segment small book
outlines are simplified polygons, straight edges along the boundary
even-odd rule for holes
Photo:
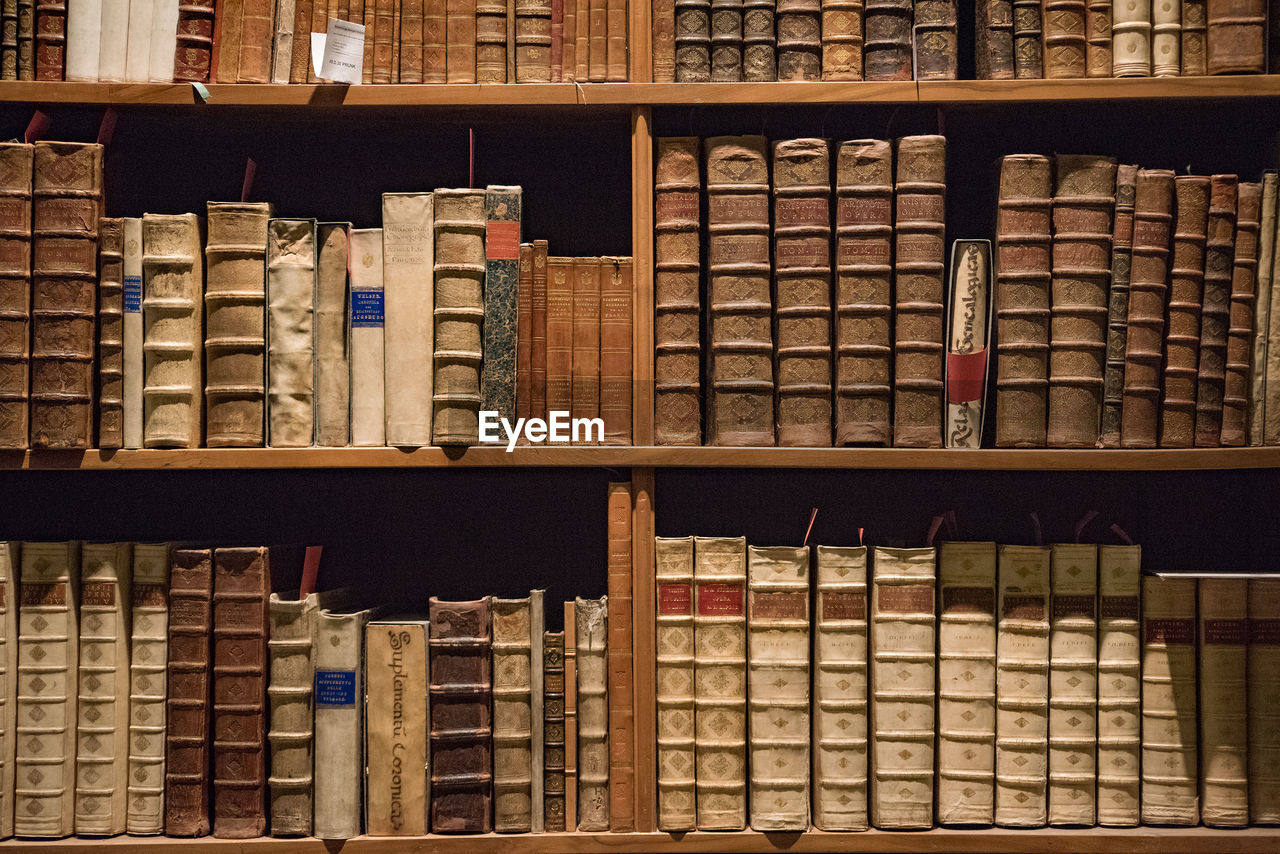
[[[587,832],[605,832],[610,829],[609,754],[607,658],[608,616],[608,596],[597,599],[575,598],[577,695],[577,797],[579,814],[578,829]]]
[[[1215,827],[1243,827],[1249,823],[1247,676],[1248,638],[1248,578],[1204,578],[1198,580],[1199,698],[1200,718],[1199,722],[1201,769],[1200,779],[1201,817],[1205,825]]]
[[[669,832],[696,830],[694,762],[695,739],[694,678],[694,623],[693,600],[694,543],[693,537],[671,538],[656,537],[655,545],[657,610],[656,615],[656,676],[658,829]]]
[[[1249,819],[1251,824],[1280,824],[1280,706],[1274,700],[1280,690],[1280,612],[1280,578],[1255,578],[1248,581],[1248,619],[1249,643],[1247,657],[1248,765]]]
[[[1056,543],[1051,546],[1051,582],[1052,604],[1050,625],[1048,815],[1049,824],[1057,826],[1093,826],[1096,822],[1098,663],[1097,629],[1098,549],[1094,544]]]
[[[1141,547],[1134,545],[1104,545],[1099,547],[1098,670],[1097,733],[1097,821],[1102,826],[1137,826],[1140,816],[1141,702],[1140,589]]]
[[[364,802],[365,753],[364,746],[365,630],[371,614],[369,610],[347,611],[322,608],[317,615],[314,660],[314,695],[315,713],[313,834],[320,839],[348,839],[361,834]]]
[[[565,679],[564,632],[548,632],[543,635],[543,655],[544,715],[542,720],[544,749],[543,782],[543,796],[544,832],[559,833],[566,831],[565,751]],[[538,726],[539,722],[535,720],[533,725]]]
[[[364,685],[366,756],[365,831],[368,836],[423,836],[428,830],[428,798],[436,796],[429,781],[428,715],[430,711],[428,685],[428,623],[422,620],[392,618],[369,621],[365,628]]]
[[[987,240],[957,240],[952,243],[949,312],[945,374],[946,417],[943,442],[947,448],[977,448],[981,446],[989,351],[987,343],[990,325],[991,265],[991,243]]]
[[[1193,578],[1159,577],[1143,577],[1142,750],[1142,824],[1190,826],[1200,823],[1198,783],[1197,738],[1196,617],[1197,579]]]

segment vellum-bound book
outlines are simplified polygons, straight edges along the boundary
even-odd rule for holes
[[[7,838],[13,835],[14,826],[13,795],[15,789],[14,758],[16,739],[16,694],[18,639],[18,572],[20,564],[20,543],[0,541],[0,641],[3,645],[0,649],[0,707],[0,838]]]
[[[1204,825],[1219,827],[1241,827],[1249,823],[1247,703],[1242,701],[1247,695],[1247,618],[1248,578],[1201,578],[1198,583],[1200,726],[1200,750],[1202,769],[1200,777],[1201,815]]]
[[[387,193],[382,196],[383,280],[385,304],[385,370],[386,444],[403,446],[422,446],[431,444],[433,385],[433,362],[434,294],[433,271],[435,257],[433,196],[429,193]]]
[[[349,314],[350,343],[351,444],[357,447],[386,445],[384,350],[383,229],[353,229],[350,234],[350,291]]]
[[[1067,543],[1051,545],[1052,615],[1050,629],[1048,817],[1052,825],[1093,825],[1096,820],[1097,678],[1097,610],[1096,606],[1098,559],[1097,547],[1092,544]]]
[[[1280,631],[1280,578],[1254,578],[1249,580],[1248,599],[1249,641],[1247,667],[1248,695],[1249,819],[1252,824],[1280,824],[1280,705],[1274,701],[1280,694]]]
[[[315,677],[314,807],[313,834],[320,839],[345,839],[360,835],[362,826],[364,768],[364,637],[370,611],[345,612],[321,609],[317,617],[316,642],[314,657]]]
[[[1136,826],[1139,820],[1141,697],[1140,589],[1141,547],[1134,545],[1104,545],[1099,547],[1099,583],[1097,743],[1097,821],[1102,826]]]
[[[133,835],[155,835],[164,832],[164,790],[168,641],[169,548],[166,543],[138,543],[133,548],[132,583],[132,624],[130,660],[130,704],[128,720],[128,781],[127,832]]]
[[[428,773],[428,622],[409,619],[391,619],[368,622],[365,629],[366,769],[365,829],[368,836],[419,836],[426,833],[430,789]]]
[[[610,830],[610,815],[607,668],[606,658],[608,598],[586,599],[579,597],[575,599],[578,745],[577,758],[577,775],[578,829],[584,831],[601,832]]]
[[[696,829],[694,765],[695,738],[694,723],[694,632],[693,599],[694,541],[692,537],[674,538],[656,537],[655,543],[657,600],[656,623],[656,679],[658,826],[661,831],[676,832]]]
[[[195,214],[173,215],[145,214],[142,223],[143,253],[143,316],[144,334],[143,443],[145,448],[198,448],[203,432],[202,346],[204,265],[201,255],[200,219]]]
[[[316,221],[311,219],[270,219],[268,226],[267,263],[267,309],[268,444],[273,447],[307,447],[314,442],[314,400],[316,244]]]
[[[532,819],[531,785],[532,751],[530,598],[514,599],[495,598],[491,601],[493,688],[493,745],[494,829],[499,832],[530,832]]]
[[[1196,582],[1195,578],[1145,577],[1143,581],[1142,752],[1142,823],[1191,826],[1199,823],[1197,744],[1196,623]]]

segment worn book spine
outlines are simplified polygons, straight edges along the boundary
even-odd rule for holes
[[[1260,220],[1260,237],[1255,312],[1248,419],[1248,443],[1252,446],[1262,445],[1265,438],[1266,383],[1271,301],[1271,290],[1276,241],[1278,173],[1274,170],[1265,170],[1262,176],[1262,190]]]
[[[365,833],[370,836],[421,836],[427,832],[427,800],[431,790],[428,774],[429,756],[434,764],[435,756],[428,747],[428,722],[430,711],[428,696],[428,624],[422,621],[392,620],[368,622],[365,629],[364,686],[366,757],[357,770],[365,772]]]
[[[575,599],[577,699],[577,780],[578,830],[586,832],[604,832],[610,830],[611,816],[607,656],[608,620],[608,596],[597,599],[584,599],[579,597]]]
[[[571,411],[573,419],[595,419],[599,417],[600,395],[600,349],[601,267],[600,258],[579,258],[573,261],[571,396]],[[574,437],[575,444],[595,444],[595,436],[588,430],[586,436],[581,439]]]
[[[447,14],[445,0],[426,0],[423,5],[422,44],[423,58],[422,83],[446,83],[447,77],[446,37]],[[366,10],[375,1],[366,0]]]
[[[710,0],[674,0],[675,26],[675,82],[708,82],[710,78],[711,61],[710,56],[711,30],[710,15],[711,11]],[[570,41],[569,31],[566,27],[566,41]],[[566,60],[566,70],[570,66]]]
[[[63,81],[64,75],[67,43],[67,0],[39,0],[34,5],[34,57],[35,81]]]
[[[1100,434],[1099,439],[1103,447],[1115,448],[1120,446],[1125,358],[1128,327],[1129,293],[1132,256],[1135,196],[1138,166],[1120,164],[1117,168],[1115,210],[1113,223],[1110,290],[1108,300],[1108,326],[1103,383],[1103,397]]]
[[[1142,603],[1143,643],[1142,676],[1142,768],[1141,817],[1143,824],[1194,826],[1200,819],[1198,790],[1197,737],[1196,620],[1197,581],[1193,578],[1148,577],[1143,578]]]
[[[975,16],[975,62],[977,79],[1013,79],[1015,75],[1013,47],[1013,9],[1011,0],[977,0]],[[1108,64],[1108,76],[1111,71]]]
[[[606,0],[606,22],[605,80],[609,82],[626,82],[628,78],[628,31],[627,2],[623,0]],[[773,22],[773,0],[768,0],[770,28]],[[769,54],[772,59],[772,33],[769,33]],[[772,75],[767,79],[773,79]]]
[[[632,441],[632,393],[633,265],[631,256],[600,258],[600,370],[599,415],[603,423],[603,445],[630,445]]]
[[[348,281],[351,267],[350,248],[350,222],[329,222],[316,225],[316,274],[313,325],[314,333],[314,443],[321,446],[344,447],[350,445],[350,396],[349,331],[347,325]]]
[[[1249,821],[1253,824],[1274,824],[1280,821],[1280,709],[1273,700],[1280,687],[1280,655],[1276,655],[1280,638],[1280,578],[1253,578],[1248,581],[1248,601],[1247,704]]]
[[[531,831],[535,833],[545,833],[544,773],[545,763],[545,738],[544,723],[545,707],[543,663],[544,659],[545,599],[545,589],[530,590],[530,618],[528,628],[530,651],[530,765]]]
[[[211,549],[178,549],[171,554],[170,605],[168,631],[168,675],[166,709],[166,747],[162,797],[164,810],[164,833],[169,836],[186,837],[206,836],[210,831],[210,765],[212,746],[209,740],[211,673],[211,607],[213,582]]]
[[[1112,32],[1112,18],[1113,0],[1087,0],[1085,16],[1086,37],[1085,56],[1086,77],[1109,78],[1113,76]]]
[[[863,76],[864,22],[864,0],[820,0],[821,18],[821,79],[841,81],[848,80],[861,80]]]
[[[0,79],[7,80],[18,80],[18,0],[5,0],[0,6]]]
[[[271,0],[242,0],[238,35],[238,59],[235,79],[227,82],[248,83],[270,83],[274,25],[274,16],[276,3]]]
[[[123,302],[124,298],[123,267],[123,220],[119,218],[102,218],[99,223],[98,337],[97,396],[99,403],[97,415],[96,446],[103,449],[116,449],[123,446]]]
[[[350,340],[351,444],[356,447],[386,445],[384,349],[383,229],[353,229],[350,234],[350,287],[348,323]]]
[[[0,448],[19,449],[28,447],[31,278],[32,242],[32,191],[33,145],[16,142],[0,143]]]
[[[548,315],[548,268],[547,253],[548,245],[546,240],[535,240],[532,244],[531,306],[529,314],[531,324],[529,350],[530,369],[529,416],[547,419]]]
[[[430,193],[385,193],[383,197],[382,223],[383,239],[383,279],[386,319],[385,326],[385,382],[386,444],[396,446],[422,446],[432,444],[434,294],[433,267],[435,261],[433,198]]]
[[[1091,826],[1096,823],[1098,652],[1097,640],[1098,548],[1094,544],[1056,543],[1051,546],[1051,599],[1049,697],[1048,818],[1050,825]]]
[[[996,664],[996,582],[997,548],[995,542],[944,542],[938,552],[938,586],[940,593],[938,635],[938,725],[937,787],[938,823],[945,825],[991,825],[994,819]]]
[[[1197,447],[1216,447],[1221,445],[1227,342],[1234,259],[1236,214],[1238,202],[1238,178],[1234,175],[1213,175],[1210,182],[1210,201],[1206,233],[1205,267],[1197,380],[1194,442]]]
[[[177,46],[174,58],[173,82],[209,82],[213,47],[213,35],[215,16],[215,0],[182,0],[178,6],[178,18],[176,34]],[[289,82],[287,78],[272,82]],[[130,26],[129,42],[133,36]],[[139,0],[132,0],[136,6]],[[107,47],[104,39],[103,48]]]
[[[316,624],[320,604],[318,594],[312,593],[301,599],[286,598],[272,592],[268,602],[270,636],[268,642],[269,675],[267,689],[269,708],[268,744],[270,748],[270,828],[272,836],[310,836],[312,832],[313,788],[316,781],[313,773],[314,695]]]
[[[580,82],[586,79],[579,65],[580,61],[585,62],[585,56],[579,53],[577,42],[579,29],[583,25],[578,0],[563,0],[563,25],[561,42],[562,52],[562,69],[561,82]]]
[[[652,63],[652,82],[665,83],[676,82],[675,37],[676,32],[674,0],[657,0],[652,5],[652,28],[651,41]],[[555,63],[555,45],[560,39],[553,36],[553,67]],[[563,18],[553,14],[553,28],[558,32],[556,21]],[[554,0],[553,6],[563,9],[563,0]],[[562,81],[553,69],[553,83]]]
[[[66,37],[64,80],[76,82],[97,82],[101,40],[102,6],[101,0],[64,0]],[[40,9],[48,4],[42,3]]]
[[[446,0],[446,83],[476,83],[476,0]]]
[[[14,834],[15,765],[17,709],[17,690],[19,578],[21,543],[14,541],[0,541],[0,613],[0,687],[4,702],[0,709],[0,753],[3,763],[0,767],[0,820],[0,838],[8,839]]]
[[[1151,0],[1152,44],[1152,70],[1154,76],[1179,76],[1181,69],[1181,25],[1183,0]]]
[[[636,826],[635,811],[636,763],[634,748],[634,714],[635,680],[632,668],[633,654],[632,630],[633,624],[632,601],[633,574],[632,557],[632,492],[630,482],[611,482],[608,486],[607,515],[608,554],[607,559],[607,663],[610,829],[616,832],[633,832]]]
[[[17,15],[17,65],[18,79],[25,81],[35,80],[35,0],[18,0]]]
[[[515,423],[517,404],[518,364],[520,357],[518,346],[518,328],[525,325],[519,315],[521,290],[520,286],[521,218],[522,191],[520,187],[491,185],[486,188],[484,198],[485,233],[484,250],[486,267],[483,286],[483,362],[481,380],[482,410],[497,412],[499,417]]]
[[[1049,79],[1086,77],[1086,0],[1044,0],[1042,7],[1044,50],[1044,76]]]
[[[424,8],[424,0],[402,0],[400,16],[398,83],[422,83],[424,67],[423,40]],[[505,72],[505,2],[504,4],[501,25],[504,41],[500,60]],[[505,75],[491,82],[506,82]],[[477,9],[477,26],[479,35],[479,9]],[[337,17],[331,13],[330,17]]]
[[[439,445],[472,445],[478,441],[478,414],[481,404],[482,325],[484,318],[485,240],[485,190],[454,189],[435,192],[435,217],[434,316],[435,320],[433,443]]]
[[[741,82],[743,78],[743,24],[744,0],[710,0],[710,82]]]
[[[394,34],[394,13],[397,7],[394,0],[372,0],[373,18],[371,28],[366,15],[366,55],[370,54],[368,43],[372,42],[372,69],[371,82],[375,84],[395,83],[396,70],[392,60],[397,46],[393,44]],[[308,80],[314,76],[314,71],[308,68]]]
[[[580,36],[578,48],[583,73],[578,77],[578,82],[604,82],[607,78],[608,16],[608,7],[607,0],[585,0],[579,4],[578,18],[587,22],[585,33],[580,24]],[[742,0],[727,0],[737,4],[740,18]],[[741,40],[740,19],[738,39]]]
[[[504,0],[476,0],[476,83],[506,83],[508,59],[507,32],[508,3]],[[401,82],[404,82],[405,64],[402,56],[401,65]],[[549,50],[543,49],[542,55],[549,60]],[[518,51],[517,44],[512,44],[511,50]],[[511,82],[520,82],[517,76]],[[421,80],[420,70],[417,76]],[[402,46],[404,41],[402,33]]]
[[[578,739],[577,712],[576,619],[576,603],[571,600],[563,603],[563,612],[565,663],[565,759],[564,769],[565,787],[565,816],[566,830],[572,832],[578,829],[578,794],[577,771]]]
[[[1181,41],[1181,76],[1203,76],[1207,74],[1207,19],[1206,0],[1182,0]]]
[[[742,80],[749,82],[772,81],[776,79],[776,50],[775,29],[776,7],[775,0],[742,0]]]
[[[498,832],[530,832],[532,824],[531,779],[531,740],[532,736],[531,687],[530,599],[526,597],[518,599],[495,598],[491,601],[493,698],[493,791],[494,829]]]
[[[1041,79],[1044,75],[1044,54],[1042,40],[1043,27],[1040,0],[1012,0],[1013,23],[1012,27],[1015,79]]]
[[[177,27],[179,20],[179,4],[165,0],[154,0],[155,4],[151,11],[151,28],[146,48],[147,52],[146,75],[149,82],[169,83],[174,81],[175,57],[177,50]],[[212,81],[216,58],[210,58],[210,80]],[[218,26],[215,15],[215,31]]]
[[[173,215],[145,214],[142,222],[143,254],[144,387],[143,392],[144,448],[198,448],[203,434],[202,403],[202,360],[201,331],[203,324],[201,295],[204,289],[204,268],[201,256],[200,218],[194,214]]]
[[[1097,658],[1098,680],[1097,713],[1097,822],[1104,826],[1136,826],[1139,821],[1141,694],[1140,622],[1141,548],[1135,545],[1103,545],[1098,548],[1098,645]]]
[[[565,752],[566,748],[565,719],[565,632],[547,632],[543,633],[543,681],[544,689],[543,720],[534,722],[534,726],[542,726],[544,754],[543,773],[543,830],[548,833],[566,832]]]
[[[1265,322],[1265,340],[1261,357],[1256,366],[1259,371],[1265,369],[1265,377],[1259,392],[1260,398],[1259,408],[1262,412],[1259,442],[1268,446],[1280,444],[1280,299],[1268,293],[1267,316]],[[1280,276],[1280,229],[1276,229],[1273,241],[1272,260],[1268,290],[1274,287]]]
[[[870,823],[878,829],[925,829],[933,826],[934,804],[936,614],[935,605],[936,551],[933,547],[908,549],[877,547],[874,552],[870,630],[871,697],[870,710]]]
[[[945,373],[946,409],[944,428],[944,444],[950,448],[977,448],[981,446],[987,381],[988,353],[988,331],[991,287],[990,240],[957,240],[952,243],[950,281],[948,287],[949,315],[946,326],[947,343]]]
[[[1195,393],[1205,266],[1205,254],[1210,182],[1207,176],[1178,176],[1175,181],[1176,214],[1172,241],[1163,380],[1164,386],[1160,425],[1160,447],[1190,448],[1194,443]]]
[[[320,839],[347,839],[361,834],[364,810],[363,785],[365,773],[364,730],[364,636],[369,611],[341,612],[322,609],[317,613],[314,661],[314,765],[315,773],[313,834]],[[419,681],[425,699],[425,659]]]
[[[821,78],[821,0],[779,0],[776,10],[777,20],[777,80],[817,80]]]
[[[166,674],[169,657],[168,643],[170,570],[168,545],[164,543],[139,543],[133,547],[131,636],[129,654],[129,711],[127,717],[127,801],[126,830],[131,835],[156,835],[164,833],[166,705]]]
[[[1249,820],[1247,712],[1247,695],[1248,605],[1248,580],[1239,578],[1202,578],[1198,582],[1199,726],[1202,770],[1200,778],[1201,818],[1205,825],[1216,827],[1244,827]]]
[[[656,567],[656,676],[658,829],[668,832],[682,832],[696,829],[695,786],[694,631],[693,593],[694,541],[693,537],[671,538],[656,537],[654,543]]]
[[[1151,76],[1152,70],[1151,54],[1152,34],[1151,0],[1129,0],[1129,2],[1113,2],[1112,17],[1112,77]]]
[[[1207,0],[1207,53],[1206,70],[1208,74],[1265,73],[1267,10],[1263,0]]]
[[[34,145],[32,218],[33,258],[31,312],[30,444],[32,448],[83,449],[93,445],[94,361],[98,227],[103,205],[103,146],[98,144],[41,142]]]
[[[123,281],[124,285],[122,334],[123,348],[123,372],[122,393],[123,405],[122,430],[123,448],[136,449],[143,447],[143,386],[144,382],[142,276],[143,271],[142,218],[123,219]]]
[[[863,45],[864,77],[870,81],[909,80],[913,78],[912,0],[865,0],[863,21],[864,31]]]
[[[314,381],[315,339],[314,335],[317,245],[315,219],[270,219],[268,226],[266,265],[267,340],[266,344],[267,372],[268,445],[275,447],[307,447],[314,443],[315,388]]]
[[[1261,184],[1254,182],[1241,182],[1238,186],[1235,239],[1228,313],[1223,404],[1220,440],[1223,446],[1242,446],[1247,444],[1249,390],[1255,307],[1257,297],[1258,249]]]
[[[1001,545],[998,553],[999,614],[997,646],[995,824],[1006,827],[1043,827],[1047,820],[1047,752],[1048,748],[1050,552],[1047,547]]]
[[[514,411],[517,418],[528,418],[531,413],[532,387],[532,296],[533,243],[527,242],[519,244],[515,305],[516,305],[514,338],[515,342],[514,373]]]
[[[958,56],[957,5],[956,0],[915,0],[913,34],[916,67],[915,74],[917,80],[953,80],[957,78]]]
[[[573,349],[574,315],[573,291],[576,280],[573,258],[548,257],[546,262],[547,280],[546,292],[545,405],[547,412],[571,412],[573,405]],[[539,247],[535,242],[535,266]]]
[[[841,142],[836,165],[836,202],[835,441],[837,445],[863,444],[886,445],[890,443],[891,340],[893,201],[892,153],[889,141],[868,139]]]
[[[1172,224],[1174,177],[1172,170],[1139,170],[1136,186],[1128,323],[1122,408],[1121,445],[1127,448],[1154,448],[1157,443],[1157,427],[1160,405],[1165,319],[1165,300],[1169,262],[1169,241]]]
[[[306,0],[299,4],[297,0],[277,0],[275,28],[271,69],[271,83],[276,84],[289,84],[294,60],[295,47],[301,51],[301,44],[295,45],[296,20],[299,5],[306,6],[309,15],[312,7]],[[309,42],[310,26],[299,35],[299,41],[304,39]]]
[[[656,444],[701,444],[700,416],[701,402],[700,292],[701,266],[700,220],[701,216],[699,158],[700,140],[696,137],[666,137],[657,140],[654,212],[654,277],[655,309],[654,332],[655,363],[654,438]]]

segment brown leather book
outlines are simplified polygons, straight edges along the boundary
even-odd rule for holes
[[[244,0],[216,0],[213,57],[211,63],[211,77],[213,82],[222,83],[237,83],[240,59],[241,25],[242,10]]]
[[[66,0],[37,0],[35,8],[35,79],[42,81],[60,81],[64,79],[66,39],[66,21],[67,17]]]
[[[1085,56],[1086,76],[1093,78],[1109,78],[1113,76],[1112,23],[1112,0],[1087,0],[1086,13],[1086,37]]]
[[[8,141],[0,144],[0,448],[21,449],[28,446],[28,435],[31,273],[33,145]]]
[[[1221,445],[1221,432],[1226,363],[1226,351],[1234,262],[1235,228],[1238,191],[1237,175],[1217,174],[1210,178],[1210,200],[1206,235],[1205,268],[1197,378],[1194,444],[1198,447],[1216,447]]]
[[[447,83],[446,29],[447,21],[446,0],[425,0],[423,11],[423,83]],[[366,0],[366,7],[376,1]]]
[[[628,78],[627,34],[628,24],[626,0],[606,0],[607,36],[605,63],[606,81],[611,82],[626,82]],[[768,1],[772,9],[772,0]],[[772,23],[772,14],[770,14],[770,23]]]
[[[313,0],[309,5],[310,11],[310,20],[307,25],[308,39],[310,33],[327,33],[328,10],[326,0]],[[306,67],[306,82],[313,83],[318,83],[322,82],[315,72],[314,65],[310,57],[310,47],[308,43],[304,51],[309,55]],[[294,42],[296,46],[299,38],[295,31]]]
[[[1181,76],[1203,76],[1207,74],[1207,15],[1206,0],[1182,0],[1181,37]]]
[[[894,447],[942,447],[943,402],[943,309],[945,261],[945,205],[946,171],[945,137],[938,135],[904,137],[898,141],[896,169],[895,291],[896,307],[894,344],[895,360],[893,416]]]
[[[210,767],[209,716],[211,663],[210,644],[212,581],[212,551],[208,549],[176,549],[171,554],[168,633],[168,678],[166,711],[165,818],[164,833],[178,837],[203,836],[209,834]]]
[[[401,53],[402,5],[404,0],[398,0],[396,7],[393,11],[392,38],[392,82],[400,83]]]
[[[31,329],[30,441],[33,448],[88,448],[92,443],[96,290],[97,286],[97,226],[102,212],[103,146],[97,144],[44,142],[35,143],[33,174],[33,275]]]
[[[508,5],[506,0],[476,0],[476,83],[509,83],[507,77],[507,27]],[[404,82],[404,61],[402,58],[400,82]],[[544,51],[548,59],[550,52]],[[517,50],[514,44],[511,50]]]
[[[830,212],[831,182],[829,143],[826,139],[807,138],[773,143],[774,203],[775,310],[776,349],[775,353],[777,441],[781,446],[830,446],[832,442],[832,393]]]
[[[1044,75],[1044,54],[1042,42],[1042,27],[1041,0],[1012,0],[1013,18],[1013,42],[1015,79],[1041,79]]]
[[[17,55],[18,79],[25,81],[35,80],[35,0],[19,0],[17,12]]]
[[[564,257],[547,257],[546,316],[546,392],[545,403],[547,412],[571,412],[573,405],[573,363],[575,259]]]
[[[600,371],[601,269],[600,258],[574,258],[573,268],[572,317],[572,400],[571,413],[573,418],[595,419],[600,415]],[[589,434],[582,443],[593,443]]]
[[[264,547],[217,548],[214,552],[213,617],[213,716],[212,733],[213,755],[213,835],[220,838],[251,838],[263,835],[267,829],[265,800],[266,768],[264,745],[267,731],[266,674],[268,606],[271,584],[268,549]]]
[[[515,82],[551,82],[552,21],[552,6],[548,0],[516,0],[516,75]]]
[[[1256,182],[1241,182],[1238,186],[1238,199],[1225,361],[1225,377],[1220,441],[1223,446],[1242,446],[1246,444],[1247,417],[1257,281],[1259,226],[1261,202],[1261,184]]]
[[[373,30],[373,68],[372,83],[377,84],[386,84],[394,82],[396,70],[394,64],[394,12],[398,7],[395,0],[372,0],[375,4]]]
[[[98,410],[97,447],[104,449],[117,449],[123,446],[123,222],[121,218],[102,218],[99,223],[98,345]]]
[[[434,242],[434,382],[432,432],[435,445],[470,445],[478,442],[478,412],[482,405],[481,372],[483,353],[484,288],[486,267],[485,248],[485,191],[481,189],[441,189],[435,191]]]
[[[7,80],[18,80],[18,5],[17,0],[6,0],[0,7],[0,79]]]
[[[544,662],[544,722],[544,830],[549,833],[564,832],[566,828],[565,756],[566,746],[565,717],[565,632],[548,632],[543,635]]]
[[[270,83],[274,26],[275,2],[271,0],[244,0],[240,34],[240,61],[237,83]]]
[[[779,0],[777,7],[777,79],[782,81],[803,80],[816,80],[821,78],[821,0]]]
[[[776,80],[775,21],[775,0],[742,0],[743,11],[742,28],[742,80],[750,82],[763,82]]]
[[[953,80],[957,78],[958,55],[957,15],[956,0],[916,0],[914,10],[914,24],[916,59],[916,79],[921,80]]]
[[[767,140],[760,136],[719,136],[706,139],[707,173],[710,371],[711,396],[708,423],[710,445],[771,446],[775,443],[774,428],[771,311],[769,224],[769,180],[766,153]]]
[[[533,243],[533,266],[531,319],[530,416],[546,419],[547,414],[547,374],[548,318],[548,265],[547,261],[548,241],[536,239]]]
[[[585,4],[587,19],[587,39],[585,48],[586,66],[586,76],[579,81],[604,82],[607,78],[608,26],[608,0],[588,0]],[[580,40],[579,51],[585,50]],[[733,0],[740,4],[742,0]]]
[[[655,173],[654,253],[655,305],[654,337],[655,355],[655,443],[659,445],[701,445],[700,414],[701,397],[700,296],[701,267],[699,137],[669,137],[658,139]]]
[[[1175,183],[1176,211],[1172,244],[1165,342],[1164,392],[1161,410],[1160,447],[1192,447],[1194,438],[1195,396],[1204,277],[1204,264],[1210,181],[1207,176],[1178,176]]]
[[[743,80],[743,0],[710,0],[710,81],[715,82],[739,82]]]
[[[1013,79],[1015,67],[1013,49],[1013,12],[1011,0],[977,0],[975,23],[975,62],[977,79]]]
[[[614,832],[633,832],[635,828],[635,791],[634,716],[633,712],[634,684],[632,652],[632,536],[631,515],[632,495],[630,482],[608,483],[607,526],[608,543],[607,566],[607,693],[609,708],[609,758],[610,830]]]
[[[312,17],[315,3],[323,4],[324,0],[295,0],[294,28],[290,61],[289,82],[297,84],[308,82],[313,75],[310,48],[310,37],[312,25]],[[362,74],[371,77],[364,83],[371,83],[372,63],[367,63],[362,70]],[[370,44],[371,32],[366,32],[366,53]]]
[[[665,83],[675,82],[675,8],[674,0],[655,0],[652,4],[652,82]],[[554,5],[562,0],[555,0]]]
[[[675,20],[675,68],[676,82],[706,82],[710,80],[710,0],[674,0]]]
[[[1264,0],[1207,0],[1207,73],[1212,75],[1238,73],[1264,73],[1265,33],[1267,18]],[[1280,29],[1274,22],[1273,28]]]
[[[1103,447],[1120,447],[1123,388],[1133,234],[1133,218],[1138,166],[1120,164],[1117,168],[1116,194],[1111,265],[1111,283],[1108,301],[1108,327],[1103,388],[1103,407],[1101,419],[1100,441]]]
[[[516,418],[528,418],[530,414],[532,359],[532,307],[533,243],[521,243],[519,249],[519,261],[517,289],[516,399]]]
[[[1124,388],[1121,445],[1127,448],[1154,448],[1156,444],[1161,387],[1170,234],[1172,222],[1174,175],[1171,170],[1139,170],[1136,188]]]
[[[631,257],[607,257],[601,259],[600,286],[600,373],[599,414],[604,423],[603,445],[630,445],[632,441],[632,308],[633,266]]]
[[[1116,159],[1084,155],[1060,155],[1056,157],[1056,192],[1053,205],[1053,260],[1052,271],[1047,444],[1051,447],[1095,447],[1099,441],[1104,363],[1106,350],[1116,172]]]
[[[177,43],[174,62],[174,82],[209,82],[213,45],[214,12],[215,0],[184,0],[179,5],[177,32]]]
[[[446,0],[446,83],[476,83],[476,0]]]
[[[863,76],[863,44],[864,0],[820,0],[821,18],[822,80],[861,80]]]
[[[865,0],[863,53],[865,79],[871,81],[910,80],[913,76],[912,51],[912,0]]]
[[[562,57],[562,69],[560,82],[575,82],[579,80],[577,74],[578,70],[577,66],[578,58],[576,33],[578,26],[578,0],[562,0],[563,10],[563,18],[562,31],[560,42]],[[553,0],[553,8],[557,1]]]
[[[1078,78],[1086,76],[1086,0],[1044,0],[1042,10],[1044,49],[1044,75],[1046,79]]]
[[[486,833],[492,831],[491,703],[492,699],[490,611],[488,599],[465,602],[445,602],[433,596],[429,602],[430,634],[430,740],[431,772],[430,830],[436,833]]]
[[[892,145],[886,140],[851,140],[840,144],[836,170],[836,365],[835,438],[836,445],[864,444],[887,445],[891,440],[890,421],[892,348],[891,343],[893,200]]]
[[[424,68],[423,39],[424,11],[424,0],[401,0],[400,53],[400,60],[398,72],[398,83],[422,83]],[[503,36],[502,59],[504,73],[502,79],[492,82],[505,82],[505,0],[499,0],[502,4],[502,32]]]

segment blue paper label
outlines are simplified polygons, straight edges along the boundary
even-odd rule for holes
[[[137,313],[141,312],[142,306],[142,281],[140,276],[127,276],[124,280],[124,311],[128,313]]]
[[[356,701],[355,671],[317,670],[315,674],[315,705],[325,707],[353,707]]]
[[[356,327],[382,327],[384,323],[384,314],[383,291],[379,290],[352,290],[351,295],[351,326]]]

